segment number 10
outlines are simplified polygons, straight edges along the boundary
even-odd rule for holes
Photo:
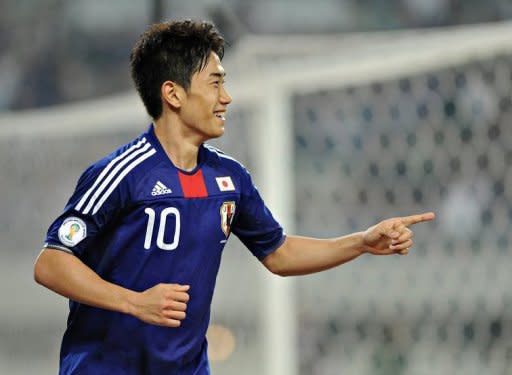
[[[180,214],[177,208],[173,207],[169,207],[162,210],[160,214],[160,220],[157,237],[157,241],[156,243],[158,247],[163,250],[175,250],[179,244],[180,230]],[[155,211],[151,208],[146,208],[144,212],[148,215],[148,221],[145,238],[144,245],[145,250],[149,250],[151,246],[154,226],[155,220]],[[172,243],[165,243],[164,240],[166,222],[168,215],[174,215],[176,222],[175,229],[174,238]]]

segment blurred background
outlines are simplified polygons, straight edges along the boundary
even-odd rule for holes
[[[227,87],[233,97],[224,138],[211,142],[244,163],[252,172],[269,206],[290,233],[329,237],[363,229],[386,217],[433,210],[438,216],[437,221],[416,227],[415,247],[407,257],[362,257],[342,267],[315,275],[285,279],[270,276],[234,237],[226,248],[217,283],[208,338],[213,374],[365,374],[512,374],[512,302],[510,260],[512,240],[512,3],[508,0],[316,0],[279,0],[123,1],[3,0],[0,4],[0,232],[0,374],[56,374],[58,367],[58,352],[67,317],[67,301],[34,283],[31,268],[44,240],[47,227],[62,209],[84,168],[144,130],[150,122],[132,87],[128,64],[131,46],[152,21],[187,17],[213,20],[229,42],[223,64],[228,72]]]

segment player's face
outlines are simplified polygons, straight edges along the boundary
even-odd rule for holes
[[[207,64],[202,70],[193,74],[190,88],[180,110],[180,116],[188,131],[200,137],[202,141],[213,138],[221,137],[224,133],[224,127],[226,111],[228,105],[232,100],[224,86],[224,81],[225,73],[218,56],[212,52],[209,57]]]

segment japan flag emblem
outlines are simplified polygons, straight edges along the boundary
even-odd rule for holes
[[[223,203],[220,209],[221,223],[221,228],[226,237],[228,237],[230,233],[231,226],[233,219],[235,211],[236,206],[234,201],[229,201]]]
[[[235,191],[235,187],[230,176],[225,176],[227,177],[216,177],[216,181],[220,191]]]

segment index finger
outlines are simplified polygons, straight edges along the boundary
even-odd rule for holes
[[[425,213],[414,215],[403,217],[401,219],[402,223],[406,225],[406,226],[416,224],[421,222],[430,221],[434,219],[436,215],[432,212],[428,212],[426,213]]]

